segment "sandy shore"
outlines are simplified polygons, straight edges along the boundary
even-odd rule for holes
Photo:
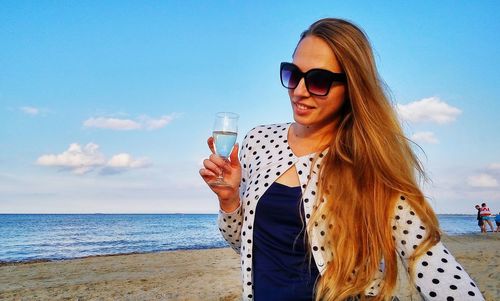
[[[0,300],[240,300],[239,265],[238,256],[229,248],[220,249],[163,252],[159,253],[93,257],[65,261],[16,264],[0,266]],[[487,300],[500,300],[500,233],[488,233],[488,235],[474,235],[447,237],[442,239],[454,255],[476,281]],[[401,300],[421,300],[405,284],[397,290]]]

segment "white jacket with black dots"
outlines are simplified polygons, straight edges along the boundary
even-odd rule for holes
[[[319,169],[325,151],[314,161],[315,154],[311,154],[299,157],[295,156],[288,144],[287,137],[290,123],[254,127],[245,137],[241,145],[240,158],[242,169],[242,180],[240,190],[240,207],[229,213],[219,211],[218,226],[224,238],[237,253],[241,255],[243,294],[243,300],[253,300],[252,256],[253,234],[253,227],[257,203],[269,186],[290,167],[295,165],[302,190],[302,198],[306,224],[309,221],[313,207],[317,203],[316,193]],[[415,286],[425,300],[484,300],[477,286],[442,243],[438,243],[417,260],[414,271]],[[398,254],[407,268],[408,261],[414,250],[427,235],[426,230],[402,195],[397,202],[392,225]],[[309,239],[313,256],[320,274],[324,273],[326,266],[331,258],[331,253],[323,241],[321,233],[328,225],[319,223]],[[383,263],[381,263],[381,270],[364,293],[368,296],[377,295],[382,279]],[[311,166],[313,160],[315,165]]]

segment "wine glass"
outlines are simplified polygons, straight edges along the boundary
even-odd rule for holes
[[[236,141],[238,128],[237,129],[237,124],[239,116],[238,114],[229,112],[220,112],[216,114],[213,130],[214,147],[215,153],[227,161],[232,151],[234,145]],[[209,183],[209,185],[214,186],[231,186],[223,180],[223,171],[222,171],[215,180]]]

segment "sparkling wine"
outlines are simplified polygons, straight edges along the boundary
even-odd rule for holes
[[[216,116],[213,128],[213,144],[215,153],[221,157],[227,159],[230,155],[237,138],[238,126],[237,126],[239,115],[234,113],[228,112],[218,112]],[[207,184],[211,186],[223,186],[230,187],[231,185],[224,181],[224,173],[222,169],[215,179]]]
[[[224,158],[228,158],[231,152],[236,141],[237,136],[237,132],[219,131],[214,131],[213,133],[215,152],[220,156]]]

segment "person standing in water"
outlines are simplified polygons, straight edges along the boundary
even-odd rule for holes
[[[482,220],[484,224],[484,232],[486,232],[486,223],[488,224],[491,230],[491,232],[494,232],[493,224],[491,220],[491,211],[489,207],[487,207],[486,203],[482,203],[481,206],[480,211],[480,215]]]
[[[486,229],[484,223],[484,222],[481,216],[481,207],[480,205],[476,205],[475,207],[477,211],[477,216],[478,226],[480,227],[481,233],[486,233]]]

